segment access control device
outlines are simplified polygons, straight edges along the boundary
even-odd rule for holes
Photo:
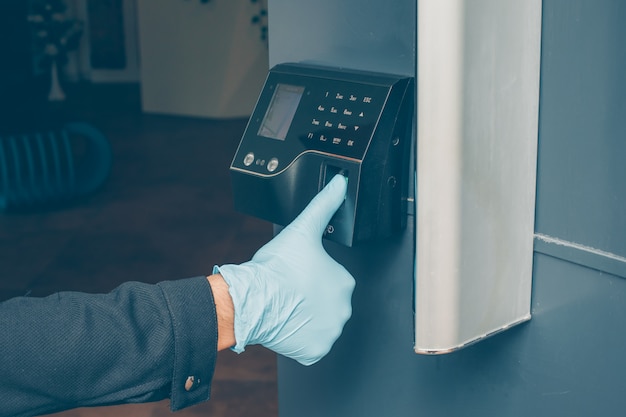
[[[331,220],[324,235],[328,239],[349,246],[360,241],[388,236],[404,227],[406,218],[406,196],[414,95],[413,78],[393,75],[345,70],[300,64],[282,64],[271,69],[230,167],[233,187],[235,209],[283,226],[291,222],[317,193],[338,173],[348,179],[348,189],[345,201]]]

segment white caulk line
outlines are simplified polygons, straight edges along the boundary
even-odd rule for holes
[[[567,241],[549,236],[543,234],[535,233],[534,237],[547,243],[552,243],[557,245],[575,249],[595,255],[608,258],[619,262],[626,263],[626,258],[613,253],[604,251],[591,247],[573,242]]]

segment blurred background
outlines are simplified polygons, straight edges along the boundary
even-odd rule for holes
[[[271,224],[236,213],[233,209],[228,168],[268,70],[266,3],[260,0],[3,0],[0,4],[0,140],[9,141],[62,129],[70,122],[86,123],[101,132],[111,146],[111,168],[105,180],[94,192],[51,205],[5,206],[0,214],[0,301],[18,295],[44,296],[57,291],[107,292],[125,281],[133,280],[151,283],[209,274],[214,264],[245,262],[272,234]],[[277,412],[275,357],[270,351],[250,347],[243,355],[221,352],[213,386],[213,400],[176,415],[276,416]],[[150,404],[74,410],[58,414],[64,416],[169,416],[169,401]]]

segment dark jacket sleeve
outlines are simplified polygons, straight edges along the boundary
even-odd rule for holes
[[[217,351],[217,322],[214,302],[209,283],[204,276],[151,285],[134,282],[124,284],[108,294],[58,293],[45,298],[20,297],[0,303],[0,416],[32,416],[78,407],[156,401],[170,397],[172,410],[180,409],[209,399]]]

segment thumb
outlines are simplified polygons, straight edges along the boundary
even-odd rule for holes
[[[308,231],[316,236],[321,237],[332,217],[343,202],[345,198],[347,190],[347,179],[343,175],[337,174],[333,178],[313,199],[294,221],[288,226],[303,231]]]

